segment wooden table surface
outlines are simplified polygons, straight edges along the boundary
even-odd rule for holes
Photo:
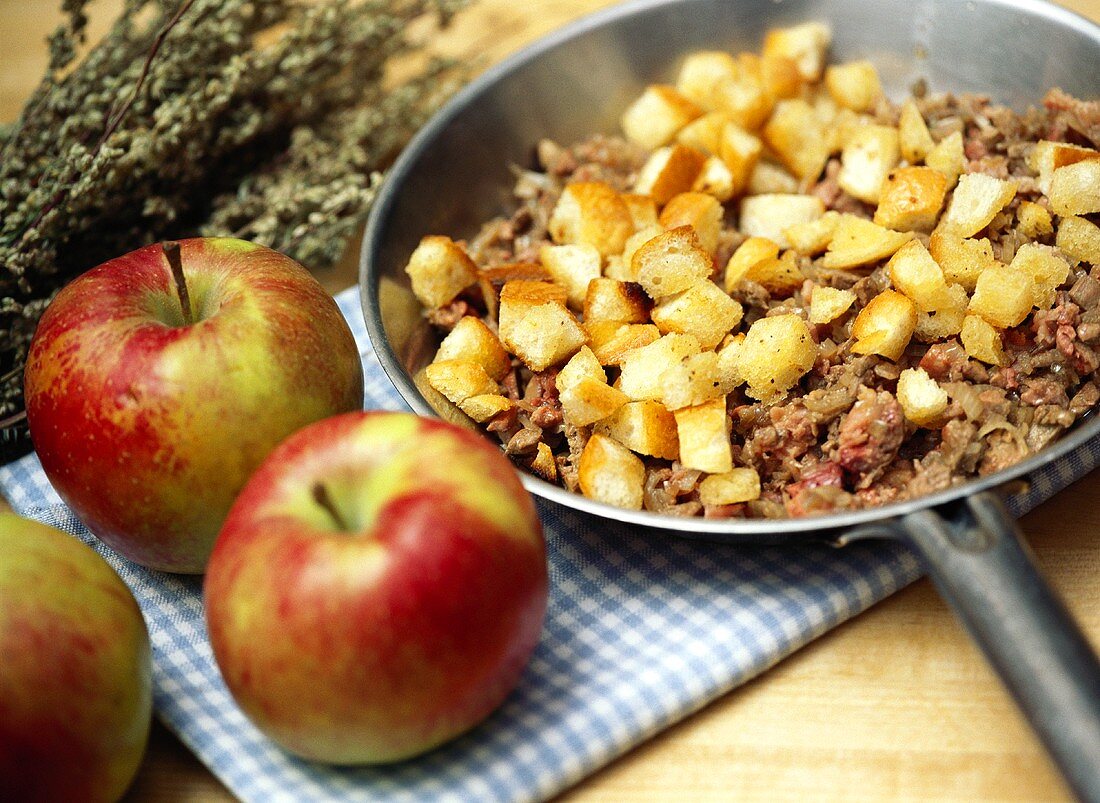
[[[1001,686],[927,580],[920,581],[812,643],[770,671],[629,753],[562,796],[567,801],[691,800],[1055,800],[1068,799],[1068,791]],[[1100,640],[1100,476],[1097,472],[1024,518],[1023,525],[1043,570],[1096,645]],[[483,0],[465,15],[443,49],[500,58],[539,35],[587,11],[610,4],[605,0],[557,0],[535,3]],[[12,120],[40,75],[46,60],[43,38],[56,21],[55,1],[0,0],[0,120]],[[217,801],[233,797],[165,728],[156,724],[143,767],[126,799],[132,801]],[[355,279],[350,260],[321,278],[334,291]],[[1063,0],[1063,5],[1100,21],[1100,0]],[[93,3],[93,37],[103,19],[122,4],[117,0]]]

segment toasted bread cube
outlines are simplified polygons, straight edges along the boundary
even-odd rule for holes
[[[959,177],[958,183],[940,222],[941,228],[964,237],[971,237],[989,224],[995,215],[1003,209],[1014,197],[1018,186],[1015,181],[1002,180],[982,173],[969,173]]]
[[[649,295],[655,299],[680,292],[708,277],[713,269],[713,261],[710,255],[700,247],[698,236],[691,226],[679,226],[644,243],[635,253],[632,260],[632,267],[638,281]]]
[[[479,318],[472,316],[464,316],[442,341],[435,356],[434,361],[443,361],[463,359],[472,361],[481,365],[489,376],[498,381],[502,379],[511,369],[511,360],[496,334]]]
[[[960,339],[968,356],[991,365],[1002,366],[1007,365],[1007,360],[1003,350],[1001,332],[981,317],[977,315],[966,315],[960,333]]]
[[[692,191],[705,193],[714,197],[721,202],[727,201],[735,195],[735,179],[733,173],[723,160],[717,156],[709,156],[704,163],[703,167],[692,186]]]
[[[1001,329],[1015,326],[1022,322],[1031,311],[1035,302],[1034,284],[1031,275],[1017,267],[1009,265],[986,269],[979,276],[968,309],[971,314],[978,315],[991,324]]]
[[[450,303],[462,291],[476,282],[478,278],[477,266],[461,247],[446,236],[433,235],[424,237],[412,254],[404,270],[409,275],[413,293],[423,306],[430,309],[435,309]]]
[[[851,214],[841,214],[839,218],[823,259],[824,266],[828,268],[850,268],[875,263],[890,256],[913,237],[913,232],[897,232]]]
[[[683,127],[702,114],[702,110],[693,102],[669,85],[649,85],[643,92],[625,111],[621,119],[621,127],[627,139],[649,150],[665,145],[670,142]]]
[[[758,129],[768,117],[772,110],[774,101],[768,93],[760,76],[742,70],[737,76],[720,78],[711,91],[714,108],[728,115],[733,122],[750,131]]]
[[[763,129],[763,139],[783,164],[799,179],[815,179],[821,172],[830,154],[830,149],[826,127],[812,106],[803,99],[792,99],[778,102]]]
[[[780,165],[774,162],[766,160],[762,157],[757,163],[751,173],[744,193],[750,195],[777,194],[794,194],[798,192],[799,186],[799,180]]]
[[[722,80],[737,77],[741,71],[735,58],[727,51],[694,51],[685,57],[677,76],[676,87],[679,92],[703,108],[710,110],[715,110],[714,88]]]
[[[828,210],[821,217],[811,221],[791,225],[783,230],[783,235],[792,249],[804,255],[813,256],[825,251],[833,237],[840,217],[839,213],[833,210]]]
[[[774,100],[789,99],[798,95],[803,85],[803,79],[799,71],[797,61],[787,56],[774,53],[761,55],[759,71],[766,93]]]
[[[1053,175],[1057,169],[1083,161],[1100,160],[1100,152],[1094,149],[1063,142],[1039,140],[1028,154],[1027,163],[1038,175],[1038,185],[1042,193],[1049,196]]]
[[[969,298],[965,289],[960,284],[948,284],[947,289],[947,303],[933,311],[927,312],[918,311],[914,336],[918,341],[929,343],[939,341],[958,334],[966,316]]]
[[[895,289],[909,297],[920,312],[930,312],[948,306],[947,284],[943,271],[939,265],[920,241],[912,240],[900,248],[891,258],[887,264],[887,270]]]
[[[539,259],[554,281],[566,289],[568,305],[578,310],[583,306],[589,282],[601,276],[601,255],[594,246],[586,244],[569,244],[565,245],[545,245],[540,250]]]
[[[671,460],[679,458],[679,444],[675,416],[659,402],[654,400],[637,401],[628,401],[611,414],[593,425],[593,431],[612,438],[636,453]]]
[[[1041,205],[1027,200],[1022,200],[1019,204],[1016,211],[1018,231],[1026,237],[1035,239],[1054,232],[1053,220],[1049,211]]]
[[[714,349],[728,332],[740,323],[743,313],[741,305],[710,280],[699,283],[676,295],[667,297],[652,309],[652,319],[662,333],[674,332],[691,334],[697,339],[703,348]]]
[[[1070,266],[1055,248],[1037,243],[1023,243],[1017,250],[1008,268],[1021,270],[1032,278],[1033,302],[1038,309],[1049,309],[1055,304],[1057,288],[1068,280],[1070,273]]]
[[[777,259],[780,249],[779,244],[766,237],[750,236],[739,245],[728,261],[725,269],[724,280],[724,286],[727,293],[732,292],[742,280],[746,277],[753,266],[764,261]]]
[[[502,344],[534,371],[541,371],[572,356],[587,340],[585,331],[565,305],[565,290],[559,286],[546,283],[517,280],[505,285],[501,290],[498,327]]]
[[[457,359],[434,362],[425,367],[425,375],[429,385],[456,405],[471,397],[488,394],[499,394],[500,389],[497,383],[489,376],[481,365],[470,360]]]
[[[1052,211],[1061,216],[1076,216],[1100,212],[1100,159],[1090,159],[1058,168],[1053,172],[1048,195]]]
[[[685,359],[700,352],[701,347],[695,336],[679,333],[672,333],[661,336],[657,341],[628,352],[622,360],[619,388],[633,400],[656,399],[663,399],[665,389],[662,385],[666,375],[677,369]]]
[[[825,84],[829,93],[839,105],[857,112],[870,112],[883,93],[881,82],[876,67],[869,61],[864,60],[829,66],[825,71]]]
[[[627,207],[633,223],[635,232],[650,227],[658,225],[658,211],[657,204],[651,196],[637,193],[623,193],[619,196]]]
[[[660,338],[660,332],[654,324],[625,324],[613,321],[598,321],[584,324],[589,337],[589,344],[594,354],[602,365],[619,365],[631,351],[655,342]]]
[[[640,284],[601,277],[591,281],[587,289],[583,309],[585,324],[601,321],[616,321],[622,323],[646,323],[649,319],[650,301]]]
[[[961,132],[954,131],[934,146],[925,156],[924,161],[926,166],[933,168],[944,174],[947,179],[947,186],[949,190],[955,186],[960,175],[964,172],[966,165],[966,160]]]
[[[621,256],[623,268],[623,275],[611,277],[623,280],[633,281],[637,278],[633,261],[634,255],[644,245],[655,238],[665,233],[665,228],[658,223],[648,225],[635,232],[625,243]],[[610,276],[610,271],[606,274]]]
[[[751,325],[737,353],[737,369],[748,385],[748,392],[752,397],[766,401],[778,397],[794,386],[814,364],[818,349],[807,323],[798,316],[787,313],[759,319]]]
[[[864,125],[853,130],[843,149],[841,157],[841,170],[836,178],[840,187],[851,195],[870,204],[878,203],[882,185],[887,176],[900,160],[900,150],[897,129],[889,126],[877,125]]]
[[[856,296],[852,291],[823,286],[814,286],[811,296],[809,314],[810,322],[814,324],[823,324],[828,323],[838,318],[846,312],[856,300]]]
[[[880,354],[895,362],[901,357],[915,330],[917,311],[915,305],[907,296],[892,290],[886,290],[876,296],[860,311],[852,325],[851,334],[854,340],[851,351],[858,354]]]
[[[713,256],[716,251],[722,224],[724,210],[720,202],[711,195],[697,192],[685,192],[672,197],[660,212],[659,223],[666,229],[673,229],[685,225],[693,228],[703,249]]]
[[[555,378],[555,384],[560,394],[577,384],[583,379],[592,379],[606,384],[607,378],[605,370],[591,349],[587,346],[582,346],[559,371]]]
[[[935,143],[915,102],[911,99],[905,102],[901,108],[898,127],[899,131],[899,142],[902,158],[913,165],[921,162],[934,147]]]
[[[593,246],[604,256],[621,253],[626,240],[635,231],[629,208],[618,193],[610,186],[602,182],[575,182],[565,187],[551,215],[548,225],[549,233],[555,242],[561,244],[585,244]]]
[[[619,390],[593,378],[583,377],[560,393],[559,398],[565,419],[577,426],[586,426],[605,418],[613,413],[629,400],[627,396]]]
[[[459,408],[472,419],[479,423],[485,423],[494,417],[515,407],[515,402],[507,397],[495,393],[467,397],[458,403]]]
[[[762,51],[763,57],[784,56],[794,61],[801,77],[806,81],[815,82],[821,78],[825,65],[825,54],[831,41],[831,30],[822,23],[810,22],[791,27],[770,30],[765,36]]]
[[[578,482],[582,493],[587,497],[600,502],[622,508],[638,510],[642,508],[645,470],[642,460],[625,447],[612,439],[597,433],[590,437],[581,454],[578,464]]]
[[[733,122],[728,122],[721,131],[718,142],[718,155],[727,166],[733,178],[733,194],[740,194],[747,185],[752,172],[756,166],[763,151],[763,143],[760,138]]]
[[[778,258],[766,259],[752,265],[744,278],[749,281],[753,281],[767,289],[772,296],[788,296],[801,286],[806,278],[798,265],[798,253],[788,250]]]
[[[783,232],[790,226],[815,220],[821,217],[825,211],[824,201],[815,196],[792,194],[766,194],[745,197],[741,200],[739,226],[740,231],[750,236],[767,238],[777,243],[783,248],[790,247]]]
[[[873,220],[877,224],[899,231],[932,231],[943,205],[947,187],[947,179],[942,173],[926,166],[896,168],[888,174],[882,186],[878,203]]]
[[[685,358],[677,364],[673,364],[661,377],[662,394],[659,400],[669,409],[673,410],[702,403],[721,394],[718,361],[718,355],[712,351],[703,351]]]
[[[718,474],[730,471],[733,467],[729,429],[729,420],[726,413],[726,400],[724,395],[697,405],[674,410],[679,443],[679,461],[686,468]]]
[[[753,468],[738,467],[726,472],[707,476],[700,482],[698,490],[700,502],[708,506],[728,505],[752,501],[759,498],[761,490],[759,473]]]
[[[973,239],[962,237],[954,233],[937,229],[930,238],[929,250],[932,256],[941,267],[948,282],[960,284],[968,291],[973,291],[978,277],[985,269],[1001,265],[994,257],[992,246],[988,238]]]
[[[676,141],[681,144],[710,155],[717,155],[719,151],[719,142],[722,130],[730,120],[729,115],[721,111],[713,111],[706,113],[687,124],[676,134]]]
[[[703,168],[707,157],[704,152],[679,144],[674,144],[657,149],[652,153],[638,173],[634,187],[634,192],[652,196],[658,205],[664,205],[673,196],[691,189]]]
[[[940,421],[948,405],[948,396],[945,390],[921,367],[902,370],[898,380],[896,396],[906,418],[919,426],[930,426]]]
[[[1064,217],[1059,221],[1055,244],[1066,256],[1077,262],[1089,263],[1095,266],[1100,264],[1100,226],[1085,218],[1074,216]]]
[[[735,335],[728,335],[716,351],[718,358],[717,366],[719,387],[721,393],[726,394],[745,382],[739,366],[740,351],[745,339],[745,333],[739,333]]]
[[[535,474],[552,483],[557,482],[558,474],[557,464],[552,451],[545,443],[540,441],[536,445],[536,452],[530,463],[529,467]]]

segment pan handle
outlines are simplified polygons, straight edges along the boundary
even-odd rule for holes
[[[968,630],[1009,689],[1079,799],[1100,802],[1100,662],[1066,608],[1041,577],[1017,525],[997,495],[988,491],[936,508],[920,510],[892,521],[890,528],[919,553],[935,585]]]

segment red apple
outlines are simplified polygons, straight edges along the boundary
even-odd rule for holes
[[[151,568],[184,573],[201,573],[231,502],[266,454],[288,434],[318,419],[363,407],[363,378],[360,358],[352,334],[333,299],[301,265],[271,249],[228,237],[182,240],[177,251],[154,244],[98,266],[63,288],[41,318],[30,349],[25,374],[25,401],[32,440],[47,476],[63,499],[96,536],[130,559]]]
[[[0,513],[0,801],[114,801],[121,797],[135,775],[144,754],[151,721],[152,699],[150,643],[142,615],[128,588],[110,566],[87,545],[51,527],[7,513]]]
[[[250,480],[229,514],[210,561],[204,590],[210,638],[220,670],[238,703],[258,727],[287,750],[309,759],[344,764],[389,762],[422,753],[473,727],[495,709],[513,688],[539,638],[547,602],[548,578],[542,529],[532,501],[506,457],[480,436],[443,422],[400,413],[369,412],[337,416],[305,428],[279,446]]]

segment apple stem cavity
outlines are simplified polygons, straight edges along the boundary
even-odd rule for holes
[[[189,292],[184,274],[181,253],[180,244],[176,241],[162,242],[162,250],[171,270],[185,325],[194,323]]]
[[[335,505],[327,488],[324,484],[317,482],[312,486],[312,495],[317,504],[328,513],[340,531],[346,532],[350,532],[351,529],[346,521]]]

